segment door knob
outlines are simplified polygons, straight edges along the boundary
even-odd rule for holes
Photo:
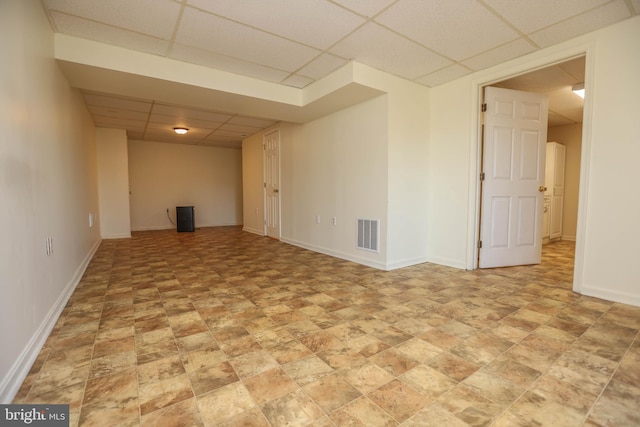
[[[543,192],[547,191],[547,187],[543,186],[540,186],[539,188],[539,192]]]

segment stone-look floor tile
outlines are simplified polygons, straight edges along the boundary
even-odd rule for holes
[[[623,426],[635,426],[640,425],[640,413],[638,410],[638,403],[640,400],[640,388],[613,379],[608,385],[594,406],[589,416],[590,421],[602,426],[612,426],[616,425]]]
[[[487,426],[502,412],[504,408],[463,385],[459,385],[445,396],[438,401],[442,407],[453,414],[459,419],[472,426]]]
[[[387,413],[365,396],[353,401],[339,409],[333,412],[330,416],[333,422],[337,426],[381,427],[391,427],[397,425],[397,422]]]
[[[392,271],[377,270],[243,232],[240,227],[204,227],[189,235],[169,230],[134,232],[131,239],[103,240],[15,398],[15,403],[70,403],[71,426],[112,425],[305,425],[316,427],[351,425],[442,425],[458,427],[470,425],[517,426],[583,423],[587,426],[637,425],[640,352],[640,308],[572,293],[574,242],[557,241],[544,245],[541,265],[467,271],[426,263]]]
[[[528,391],[509,408],[509,411],[526,421],[530,425],[551,426],[555,426],[559,425],[568,427],[575,426],[580,426],[587,414],[583,412],[549,399],[533,391]]]
[[[321,352],[316,355],[322,359],[322,360],[335,370],[340,370],[344,368],[347,368],[365,360],[365,357],[355,350],[349,347],[345,347],[343,348]]]
[[[129,371],[107,376],[98,377],[87,381],[86,387],[79,420],[80,425],[101,426],[107,420],[114,425],[137,425],[139,421],[139,404],[137,394],[137,384],[134,369]]]
[[[443,352],[441,348],[431,344],[421,339],[415,337],[396,346],[396,349],[405,354],[412,359],[422,363],[425,363],[434,358]]]
[[[139,396],[140,414],[144,415],[193,397],[193,390],[187,374],[183,374],[171,378],[139,384],[138,394]]]
[[[141,416],[141,427],[155,427],[159,426],[174,427],[185,426],[200,427],[204,426],[202,419],[198,410],[197,403],[195,398],[190,398],[147,414]]]
[[[470,425],[460,419],[436,402],[426,407],[401,425],[404,427],[439,427],[443,426],[452,427],[469,427]]]
[[[448,349],[453,347],[457,345],[463,341],[462,339],[450,334],[443,332],[439,328],[434,328],[419,336],[423,340],[439,348],[444,349]]]
[[[434,400],[443,394],[447,392],[457,385],[457,381],[456,381],[434,369],[425,365],[420,365],[418,366],[399,377],[400,381],[409,385],[431,401]]]
[[[391,347],[390,349],[370,357],[369,360],[390,373],[395,376],[398,376],[420,364],[416,361],[410,358],[403,353]]]
[[[306,426],[323,417],[323,411],[301,390],[297,390],[270,401],[261,406],[263,413],[271,425],[276,426],[289,426],[293,427],[300,426]]]
[[[640,352],[627,351],[620,364],[616,370],[613,379],[617,381],[620,381],[629,385],[640,389]]]
[[[278,363],[267,350],[260,350],[258,351],[248,352],[229,360],[240,378],[245,378],[254,376],[274,368],[278,367]]]
[[[594,404],[598,396],[581,387],[579,382],[575,383],[566,381],[557,377],[551,372],[540,377],[533,386],[533,390],[538,394],[545,397],[547,399],[552,400],[578,410],[585,412]]]
[[[91,365],[90,378],[94,378],[100,376],[113,374],[130,369],[130,367],[136,363],[136,355],[134,351],[126,351],[128,352],[115,353],[92,359]]]
[[[513,356],[505,354],[496,359],[483,368],[484,371],[489,374],[498,376],[522,387],[528,387],[541,376],[541,372],[518,361],[518,356]]]
[[[341,377],[337,374],[332,374],[323,377],[315,382],[305,385],[303,389],[325,413],[329,413],[343,406],[353,400],[361,396],[362,394]]]
[[[254,408],[245,412],[219,424],[217,424],[217,427],[237,427],[241,426],[246,427],[271,427],[271,426],[260,409],[261,408]]]
[[[369,398],[388,413],[396,420],[402,422],[409,418],[419,411],[429,403],[431,400],[420,393],[407,384],[397,380],[394,380],[374,391],[368,395]]]
[[[482,366],[492,361],[499,355],[513,346],[512,342],[503,339],[486,332],[479,332],[451,349],[452,353],[474,364]]]
[[[295,361],[313,354],[305,345],[297,341],[291,341],[289,342],[283,343],[269,349],[275,360],[277,360],[279,364],[284,364]]]
[[[346,379],[357,389],[362,393],[366,394],[388,383],[394,379],[394,376],[370,361],[367,360],[355,366],[344,369],[340,371],[340,375]]]
[[[256,403],[260,405],[268,401],[299,389],[297,383],[290,378],[281,368],[275,368],[255,376],[245,379],[244,383]]]
[[[333,369],[318,357],[313,355],[288,363],[282,366],[286,373],[299,384],[302,386],[315,381],[320,378],[333,372]]]
[[[465,380],[461,383],[478,394],[491,400],[505,407],[509,405],[522,395],[526,389],[507,380],[483,370],[479,370]]]
[[[197,397],[232,383],[239,381],[239,379],[231,364],[227,361],[226,361],[216,365],[209,366],[189,372],[188,376],[194,391]]]
[[[480,367],[462,358],[452,354],[449,352],[444,352],[429,361],[427,365],[452,378],[457,381],[461,381],[476,372]]]
[[[196,350],[181,354],[181,359],[184,367],[187,372],[190,372],[205,368],[219,365],[219,364],[228,360],[228,356],[220,349],[211,348],[207,349]]]
[[[198,407],[205,426],[216,426],[240,414],[255,407],[256,405],[244,385],[240,382],[235,382],[213,390],[213,391],[198,397]]]

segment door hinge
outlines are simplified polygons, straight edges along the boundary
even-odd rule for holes
[[[488,104],[485,103],[481,104],[481,110],[482,112],[486,112],[487,110],[487,105]]]
[[[264,184],[263,182],[263,187],[266,188],[267,186],[266,181]]]
[[[485,174],[486,173],[482,172],[480,173],[480,177],[479,177],[481,181],[484,181],[485,179]]]
[[[483,241],[479,240],[477,245],[480,250],[482,247],[482,242]]]

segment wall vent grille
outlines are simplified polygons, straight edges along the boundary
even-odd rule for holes
[[[363,219],[359,218],[357,221],[357,248],[375,252],[379,252],[379,220],[375,219]]]

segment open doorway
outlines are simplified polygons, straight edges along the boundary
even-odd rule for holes
[[[585,55],[547,67],[488,85],[493,87],[546,94],[549,99],[547,142],[556,142],[564,151],[563,169],[564,175],[563,188],[549,189],[549,194],[545,193],[545,205],[548,215],[545,219],[542,250],[542,262],[537,265],[510,268],[528,269],[528,273],[544,276],[544,282],[557,283],[560,287],[571,288],[573,284],[573,266],[575,258],[575,243],[577,238],[578,206],[580,179],[580,165],[582,146],[583,99],[571,91],[573,86],[585,82]],[[554,213],[550,213],[550,204],[554,197],[563,201],[556,208]],[[554,234],[549,232],[552,218]]]

